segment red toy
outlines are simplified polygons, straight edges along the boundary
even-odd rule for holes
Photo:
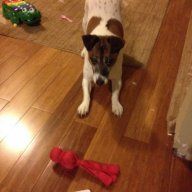
[[[92,175],[96,177],[101,181],[103,182],[105,186],[109,186],[110,185],[117,180],[117,177],[120,172],[120,169],[118,165],[114,165],[104,164],[92,161],[84,160],[80,160],[76,154],[74,152],[70,151],[62,151],[62,149],[56,147],[54,148],[53,148],[50,154],[50,157],[52,161],[59,164],[64,168],[70,170],[72,170],[78,167],[82,167],[83,168]]]

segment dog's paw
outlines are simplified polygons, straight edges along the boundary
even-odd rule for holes
[[[112,111],[115,115],[120,117],[123,113],[123,108],[121,104],[120,105],[119,101],[115,101],[117,102],[112,102]]]
[[[89,111],[89,103],[87,102],[82,102],[78,108],[77,113],[78,111],[78,113],[81,117],[87,115]]]

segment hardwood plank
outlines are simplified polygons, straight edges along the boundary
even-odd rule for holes
[[[125,187],[126,191],[133,186],[133,191],[149,191],[160,192],[167,191],[169,186],[170,172],[172,153],[172,143],[171,139],[167,136],[167,132],[165,128],[166,126],[166,121],[165,119],[168,108],[169,99],[166,94],[163,99],[161,105],[158,110],[158,114],[155,118],[155,122],[153,125],[150,143],[146,146],[143,145],[138,151],[138,155],[133,162],[131,169],[129,169],[130,176],[126,186]],[[136,180],[132,178],[140,178]]]
[[[189,19],[191,12],[192,6],[190,2],[185,0],[181,1],[177,1],[170,3],[167,14],[163,23],[161,31],[155,47],[144,76],[142,80],[143,81],[141,89],[137,101],[126,130],[125,136],[130,138],[135,139],[140,141],[149,142],[155,117],[157,115],[158,107],[161,104],[162,100],[167,91],[167,82],[174,82],[178,70],[177,66],[179,66],[182,52],[184,44],[184,41],[187,30]],[[173,83],[169,86],[172,91]],[[170,73],[170,75],[166,82],[165,80]],[[171,74],[169,70],[173,70]],[[172,22],[172,25],[169,23]]]
[[[67,172],[60,167],[59,166],[55,166],[53,167],[53,163],[49,162],[48,166],[46,168],[40,178],[39,178],[32,191],[38,192],[43,191],[49,192],[58,191],[62,191],[64,188],[67,192],[67,189],[70,184],[75,176],[76,171],[72,171],[71,173]],[[65,150],[71,150],[76,151],[78,155],[82,158],[86,151],[93,137],[96,130],[95,128],[75,122],[73,122],[70,127],[68,133],[63,137],[59,146]],[[57,173],[56,175],[53,171],[53,168],[54,168]]]
[[[39,49],[40,49],[40,46],[36,44],[32,44],[26,41],[22,41],[15,39],[7,37],[5,37],[1,36],[0,59],[0,65],[8,59],[8,58],[16,56],[17,57],[23,57],[25,58],[30,56]]]
[[[51,148],[60,144],[63,137],[67,134],[73,119],[76,114],[76,110],[77,106],[80,101],[79,94],[81,90],[81,82],[77,80],[77,82],[71,89],[65,98],[51,118],[48,121],[41,130],[37,137],[33,141],[30,145],[25,152],[17,162],[7,176],[3,181],[0,187],[0,190],[8,190],[8,191],[13,189],[17,192],[23,192],[30,191],[47,166],[49,162],[49,155]]]
[[[0,112],[2,110],[4,106],[8,103],[8,101],[1,99],[0,100]]]
[[[15,95],[18,91],[22,89],[24,85],[36,75],[47,63],[50,59],[52,59],[57,51],[56,50],[45,47],[42,47],[39,51],[32,56],[28,61],[7,80],[1,85],[0,86],[0,98],[2,98],[10,101]]]
[[[67,53],[60,55],[60,61],[61,63],[65,63],[65,67],[66,66],[56,78],[34,104],[33,107],[37,108],[53,113],[62,101],[70,89],[80,76],[82,71],[82,61],[80,57],[70,54],[65,54]]]
[[[0,49],[0,64],[4,62],[9,58],[11,54],[13,54],[18,47],[14,40],[11,38],[6,38],[1,36]]]
[[[171,178],[170,183],[169,192],[179,192],[181,191],[190,192],[192,191],[191,187],[192,179],[192,164],[188,162],[185,162],[180,159],[176,157],[173,157],[172,160]]]
[[[17,45],[17,49],[15,51],[14,49],[14,54],[12,55],[19,57],[29,58],[37,52],[42,46],[41,46],[38,44],[33,43],[33,45],[31,42],[27,41],[22,41],[18,39],[13,39],[13,43]]]
[[[9,134],[0,144],[0,183],[6,177],[8,173],[19,158],[33,139],[43,126],[47,120],[50,116],[50,114],[49,113],[38,110],[39,109],[30,108],[30,109],[19,122],[15,125],[14,130],[14,131]]]
[[[83,118],[79,118],[77,115],[76,120],[78,122],[82,122],[80,123],[86,124],[93,127],[98,128],[99,125],[103,117],[105,112],[110,106],[111,105],[106,105],[110,103],[110,91],[108,86],[104,86],[102,87],[97,87],[93,88],[92,95],[91,94],[92,99],[91,101],[90,110],[89,114],[85,117]],[[104,98],[103,96],[104,94]]]
[[[53,57],[48,60],[47,61],[47,65],[30,81],[23,87],[9,103],[0,113],[2,120],[7,119],[7,122],[9,127],[9,131],[11,131],[12,130],[14,125],[23,115],[31,106],[36,100],[46,89],[49,85],[55,78],[58,74],[65,66],[65,64],[61,58],[62,53],[58,51]],[[3,134],[1,134],[0,141],[7,134],[6,132]],[[2,129],[3,130],[5,130],[5,126],[1,124],[0,128],[3,133]]]
[[[0,84],[1,84],[6,80],[20,67],[24,64],[25,60],[25,58],[11,55],[10,58],[9,58],[4,62],[0,65]]]

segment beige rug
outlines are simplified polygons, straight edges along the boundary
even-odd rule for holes
[[[33,3],[41,12],[43,16],[42,21],[42,25],[37,27],[30,27],[23,25],[19,27],[14,28],[9,22],[6,24],[3,22],[0,23],[0,34],[16,38],[28,40],[41,44],[52,47],[73,52],[79,54],[82,47],[81,39],[82,31],[81,23],[84,11],[84,0],[63,0],[63,4],[59,1],[55,0],[29,0],[29,2]],[[158,35],[159,30],[167,8],[169,0],[124,0],[123,8],[123,12],[124,24],[126,32],[126,37],[125,37],[127,44],[126,43],[125,53],[140,62],[146,64],[148,60],[156,39]],[[74,21],[71,23],[60,19],[61,13],[67,16]]]

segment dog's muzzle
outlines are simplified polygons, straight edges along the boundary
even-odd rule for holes
[[[101,86],[105,83],[103,79],[99,78],[96,80],[96,84],[99,86]]]
[[[108,79],[100,74],[99,73],[95,73],[93,76],[93,80],[96,85],[101,86],[108,83]]]

